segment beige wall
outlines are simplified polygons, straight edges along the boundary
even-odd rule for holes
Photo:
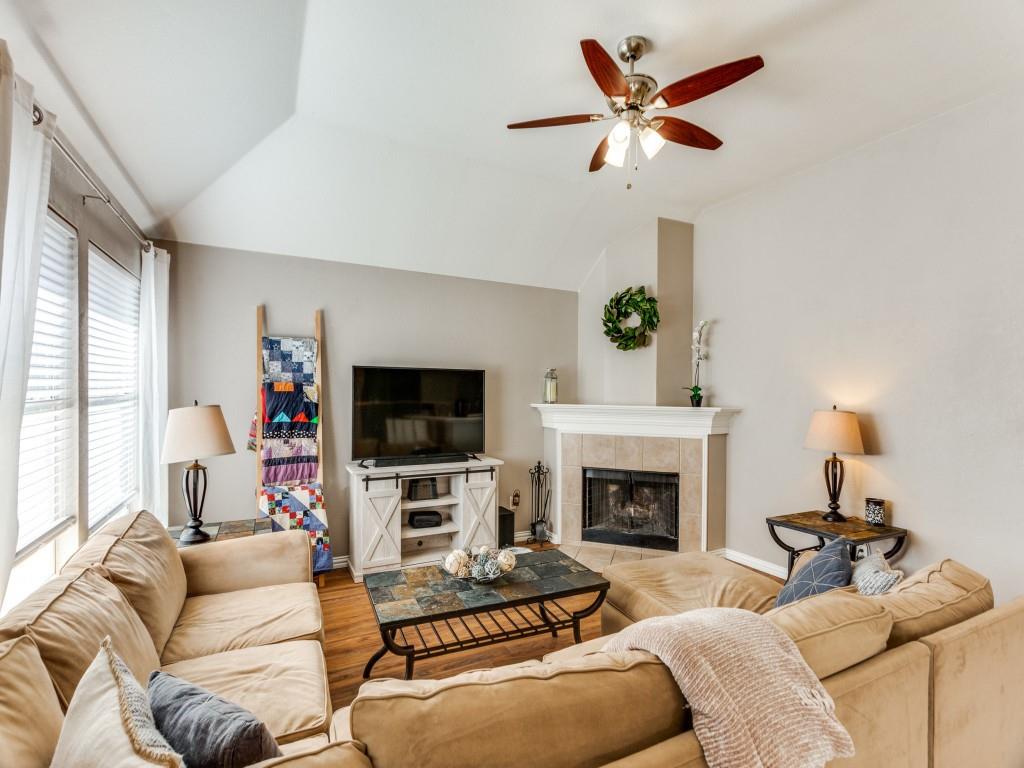
[[[1024,89],[983,99],[704,212],[696,221],[695,316],[714,320],[709,379],[716,403],[742,408],[729,435],[727,547],[780,564],[786,561],[765,530],[764,516],[822,507],[827,502],[822,476],[822,454],[801,448],[811,411],[834,404],[859,412],[869,455],[848,460],[842,508],[862,516],[865,495],[891,499],[895,523],[913,531],[904,567],[913,569],[943,557],[954,557],[992,578],[999,602],[1024,593],[1024,574],[1019,553],[1024,530],[1021,500],[1024,496],[1024,303],[1024,230],[1021,225],[1020,192],[1024,169]]]
[[[690,369],[693,320],[693,224],[659,217],[657,224],[658,255],[657,270],[657,297],[661,321],[657,332],[656,361],[656,404],[664,406],[690,406],[688,387],[692,377]]]
[[[655,218],[608,244],[582,282],[579,292],[579,401],[587,404],[689,405],[684,388],[689,382],[689,342],[692,323],[692,242],[693,225],[669,219]],[[603,310],[612,295],[626,288],[641,286],[658,299],[661,322],[648,347],[625,351],[617,350],[603,333]]]
[[[544,369],[557,367],[561,399],[575,399],[577,298],[576,293],[188,244],[166,243],[172,254],[170,340],[170,407],[199,402],[221,404],[238,453],[207,460],[211,480],[203,519],[213,521],[254,515],[255,455],[244,449],[256,398],[255,363],[255,306],[266,304],[269,332],[281,335],[312,335],[314,308],[325,309],[325,485],[329,523],[336,556],[348,553],[347,476],[343,467],[350,454],[351,365],[368,364],[481,368],[486,369],[486,452],[507,461],[500,474],[499,502],[504,505],[515,486],[529,499],[529,467],[543,456],[543,438],[538,416],[528,405],[541,399]],[[186,516],[180,494],[171,492],[171,521],[181,523]],[[529,509],[521,509],[516,530],[528,528]],[[171,488],[179,481],[181,466],[171,470]]]

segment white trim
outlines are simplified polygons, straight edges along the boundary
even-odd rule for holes
[[[666,406],[628,405],[536,404],[531,404],[540,414],[543,427],[568,432],[627,435],[682,437],[702,437],[712,434],[728,434],[731,419],[741,410],[733,408],[701,408]]]
[[[349,564],[349,559],[347,555],[343,555],[341,556],[337,556],[333,558],[332,566],[333,570],[337,570],[341,569],[348,568]]]
[[[732,549],[725,548],[712,551],[711,554],[716,554],[729,560],[759,571],[778,578],[786,579],[788,574],[786,566],[776,564]]]

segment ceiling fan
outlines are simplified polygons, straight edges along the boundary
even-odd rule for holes
[[[600,170],[606,164],[622,167],[632,146],[634,154],[633,165],[636,165],[636,145],[640,147],[649,160],[669,141],[702,149],[713,150],[722,145],[721,140],[699,126],[672,116],[648,115],[648,111],[672,108],[694,101],[724,88],[746,77],[764,66],[762,56],[753,56],[711,68],[675,82],[659,90],[654,78],[634,71],[634,65],[650,48],[650,40],[641,36],[628,36],[617,45],[618,58],[629,66],[628,74],[624,74],[597,40],[587,39],[580,42],[585,61],[595,81],[605,96],[612,115],[592,114],[579,114],[532,120],[509,124],[508,129],[517,129],[568,125],[617,119],[615,125],[598,146],[591,160],[589,172]]]

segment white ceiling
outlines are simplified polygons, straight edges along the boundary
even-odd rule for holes
[[[154,215],[139,214],[140,224],[164,218],[182,207],[293,113],[306,3],[295,0],[12,0],[60,76],[68,82],[81,106],[141,192]]]
[[[570,289],[576,288],[606,242],[658,215],[692,219],[710,204],[822,161],[1003,87],[1024,76],[1024,4],[1017,0],[774,0],[686,0],[462,1],[280,0],[133,0],[16,0],[102,134],[152,207],[152,220],[166,221],[164,233],[187,241]],[[601,110],[603,101],[582,60],[578,40],[593,36],[609,47],[631,32],[651,37],[655,48],[637,67],[664,84],[701,69],[759,52],[766,68],[726,90],[670,112],[708,128],[726,143],[716,153],[670,145],[651,163],[643,163],[628,192],[625,171],[610,168],[588,175],[587,163],[607,124],[508,132],[507,121]]]

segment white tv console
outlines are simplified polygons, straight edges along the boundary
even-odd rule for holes
[[[364,574],[441,561],[452,549],[497,545],[497,493],[498,469],[504,462],[492,457],[483,456],[464,462],[375,467],[352,463],[345,465],[349,476],[349,568],[355,581],[361,583]],[[413,510],[436,510],[442,514],[442,525],[434,528],[413,528],[407,524],[408,513]],[[409,480],[428,480],[437,480],[438,498],[415,500],[408,499]]]

